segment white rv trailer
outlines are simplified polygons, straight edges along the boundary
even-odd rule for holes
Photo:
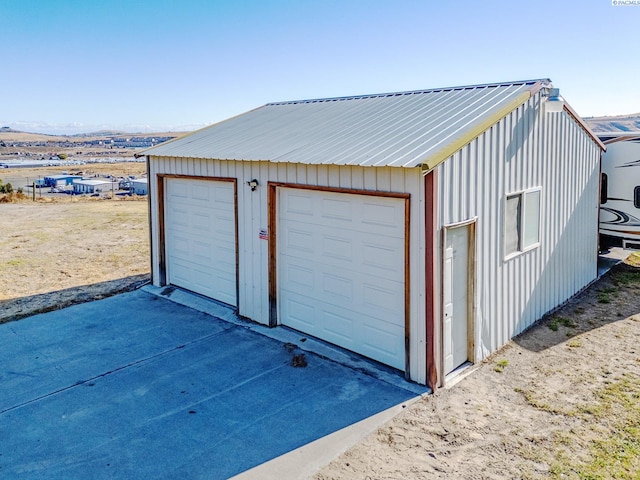
[[[599,227],[601,250],[611,246],[621,246],[625,248],[640,248],[640,132],[618,132],[614,133],[598,133],[599,137],[608,148],[602,157],[602,169]]]

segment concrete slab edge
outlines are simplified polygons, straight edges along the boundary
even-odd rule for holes
[[[296,480],[309,478],[340,455],[354,446],[382,426],[409,406],[423,397],[417,396],[406,401],[324,437],[233,477],[232,480]]]

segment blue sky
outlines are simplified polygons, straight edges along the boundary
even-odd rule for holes
[[[533,1],[329,0],[0,0],[0,86],[2,90],[0,124],[33,131],[76,132],[102,128],[123,128],[131,131],[197,128],[274,101],[363,94],[549,77],[581,116],[640,113],[640,68],[637,33],[640,26],[640,6],[614,6],[612,0]]]

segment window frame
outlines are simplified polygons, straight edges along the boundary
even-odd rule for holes
[[[542,186],[539,186],[506,193],[503,197],[503,232],[502,236],[503,254],[504,261],[506,261],[538,248],[541,244],[542,207],[543,202],[542,191]],[[519,210],[518,212],[520,220],[519,225],[517,225],[518,243],[516,250],[511,252],[506,252],[506,237],[508,224],[507,207],[507,201],[515,197],[519,197]],[[526,219],[525,215],[527,211],[527,200],[533,192],[539,192],[537,227],[537,241],[525,246],[524,243]]]

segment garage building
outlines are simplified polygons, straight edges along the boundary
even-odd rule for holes
[[[284,325],[332,343],[403,371],[408,379],[437,388],[466,366],[482,359],[597,278],[598,190],[602,144],[546,79],[537,80],[348,97],[272,103],[143,152],[148,161],[153,285],[174,285],[235,307],[239,315],[273,327]]]

